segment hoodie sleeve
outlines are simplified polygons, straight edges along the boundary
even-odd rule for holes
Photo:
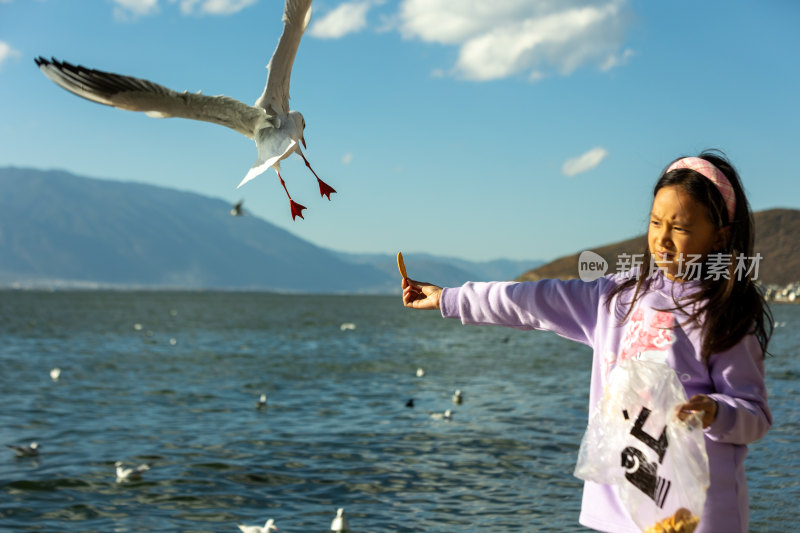
[[[755,336],[747,335],[736,346],[725,352],[713,355],[709,362],[709,370],[716,392],[709,395],[718,403],[717,415],[713,423],[704,431],[711,440],[735,444],[747,444],[758,440],[763,437],[772,424],[772,417],[767,401],[763,352]]]
[[[601,295],[609,282],[608,278],[600,278],[594,281],[548,279],[534,282],[469,282],[459,288],[447,288],[443,290],[440,302],[442,316],[446,318],[459,318],[464,325],[498,325],[521,329],[532,329],[552,331],[567,339],[591,345],[598,319],[599,306],[603,304]]]

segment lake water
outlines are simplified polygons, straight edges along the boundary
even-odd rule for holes
[[[571,475],[587,420],[590,349],[545,332],[526,332],[494,327],[464,327],[435,313],[404,310],[399,297],[286,295],[216,292],[0,291],[0,444],[41,443],[39,457],[18,459],[10,450],[0,451],[0,531],[119,532],[171,531],[198,532],[238,531],[236,523],[260,524],[273,517],[282,532],[325,532],[339,507],[344,507],[354,532],[577,532],[582,483]],[[800,370],[800,306],[775,305],[776,329],[767,363],[770,397],[775,423],[767,437],[750,447],[747,463],[751,497],[751,532],[794,531],[800,521],[800,412],[795,394]],[[141,481],[117,483],[113,469],[117,460],[152,465]],[[430,412],[456,411],[451,421],[431,419]],[[457,388],[464,392],[464,404],[455,406],[450,398]],[[268,394],[268,408],[254,408],[260,393]],[[58,382],[49,377],[53,366],[62,369]]]

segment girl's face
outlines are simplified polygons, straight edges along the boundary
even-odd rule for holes
[[[687,272],[686,263],[694,256],[700,256],[696,263],[702,262],[709,253],[722,249],[725,237],[725,229],[718,230],[709,218],[707,208],[693,199],[683,188],[676,186],[665,186],[656,193],[651,211],[648,238],[649,249],[657,266],[671,279],[683,279],[683,273]]]

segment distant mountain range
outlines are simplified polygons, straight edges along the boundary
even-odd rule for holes
[[[0,169],[0,287],[83,287],[265,290],[283,292],[385,294],[399,294],[399,279],[394,254],[353,254],[318,247],[256,216],[231,217],[231,205],[222,200],[147,184],[80,177],[66,172],[7,167]],[[468,281],[513,280],[578,277],[578,253],[549,262],[501,260],[482,262],[403,251],[414,278],[430,280],[444,286],[456,286]],[[756,249],[762,255],[758,279],[765,284],[785,284],[800,281],[800,254],[798,248],[800,229],[800,209],[772,209],[755,213]],[[640,236],[590,249],[607,260],[610,272],[616,269],[617,259],[621,253],[638,254],[644,250],[645,236]]]
[[[798,248],[800,241],[800,210],[792,209],[770,209],[754,213],[754,219],[756,232],[754,245],[755,251],[761,255],[759,263],[758,281],[764,285],[772,284],[785,285],[800,281],[800,252]],[[578,277],[579,253],[563,257],[529,270],[517,278],[521,281],[554,278],[568,279]],[[606,259],[611,273],[617,269],[617,259],[622,254],[642,254],[646,247],[646,235],[642,234],[630,239],[589,249]]]
[[[318,247],[256,216],[233,217],[229,213],[231,206],[223,200],[146,184],[79,177],[66,172],[9,167],[0,168],[0,286],[45,287],[91,287],[267,290],[285,292],[336,293],[399,293],[399,278],[394,255],[350,254]],[[543,261],[509,261],[474,262],[461,259],[403,252],[407,263],[417,279],[428,279],[444,285],[458,285],[470,280],[511,279]]]

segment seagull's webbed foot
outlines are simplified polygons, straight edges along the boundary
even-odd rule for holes
[[[290,199],[290,208],[293,221],[298,216],[304,219],[302,214],[302,210],[306,209],[306,207]]]
[[[323,181],[317,177],[318,182],[321,196],[327,197],[329,201],[331,200],[330,195],[332,193],[336,193],[336,190]]]
[[[298,215],[300,218],[304,219],[302,212],[306,207],[294,201],[291,197],[286,186],[285,182],[278,171],[276,171],[278,175],[280,181],[290,201],[290,209],[293,221],[294,221]]]
[[[319,178],[319,177],[313,169],[308,161],[302,153],[298,150],[297,152],[302,158],[305,164],[314,175],[318,181],[321,196],[326,196],[330,201],[330,194],[335,193],[337,191]]]

